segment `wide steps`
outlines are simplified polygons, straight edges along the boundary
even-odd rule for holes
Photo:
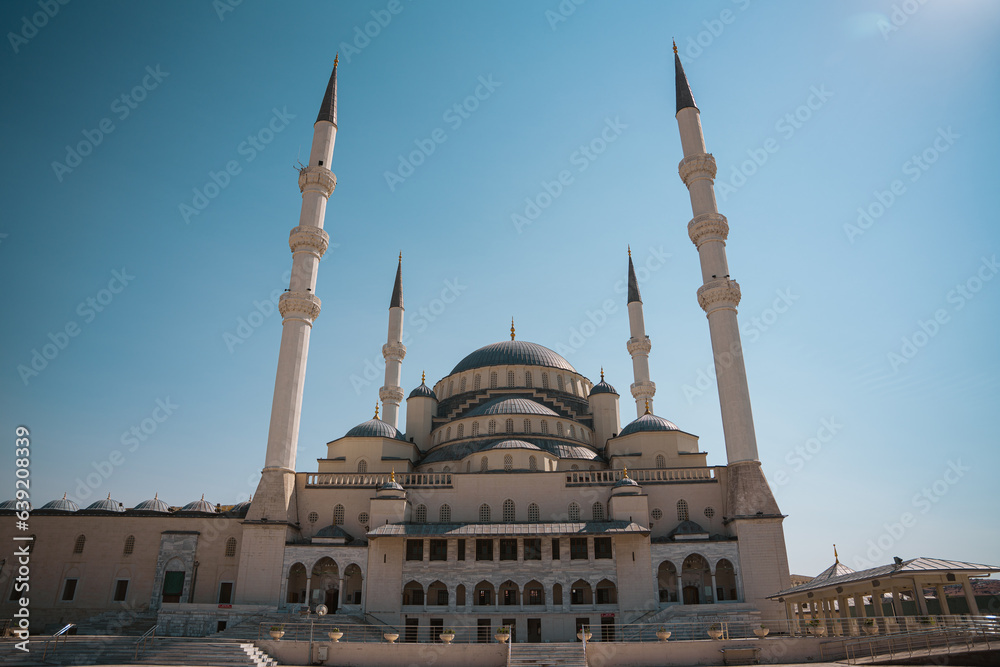
[[[234,642],[218,642],[184,639],[156,639],[148,644],[136,659],[136,637],[116,637],[71,636],[59,641],[57,647],[53,641],[45,648],[47,638],[32,640],[29,646],[31,650],[27,653],[17,650],[10,641],[0,644],[0,664],[13,667],[44,665],[79,665],[164,664],[229,667],[271,667],[278,663],[250,643]]]
[[[586,661],[583,643],[562,643],[552,644],[530,643],[528,644],[513,644],[510,649],[510,653],[508,667],[586,667]]]

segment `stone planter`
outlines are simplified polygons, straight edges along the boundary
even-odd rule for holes
[[[877,635],[879,631],[878,626],[874,624],[870,625],[864,625],[863,627],[865,634],[870,635]]]
[[[664,642],[668,640],[672,633],[668,631],[661,630],[656,632],[656,635],[660,642]]]
[[[451,644],[454,639],[456,635],[452,633],[443,633],[438,636],[444,644]]]
[[[273,640],[278,641],[284,636],[285,632],[281,631],[270,630],[269,633]]]
[[[827,632],[826,626],[822,625],[811,626],[811,632],[814,636],[819,637],[826,636]]]
[[[395,643],[399,637],[399,633],[384,633],[383,636],[387,642],[391,643]]]
[[[755,635],[759,638],[766,637],[769,633],[769,628],[755,628],[753,631]]]
[[[724,632],[720,629],[708,629],[707,634],[714,640],[719,640]]]
[[[588,631],[585,633],[582,631],[578,631],[577,634],[578,639],[582,640],[586,639],[586,641],[590,641],[592,637],[592,632]]]
[[[334,642],[339,642],[344,633],[341,631],[332,631],[327,633],[330,639]]]
[[[510,634],[502,633],[498,633],[494,635],[494,636],[497,641],[502,644],[506,643],[510,639]]]

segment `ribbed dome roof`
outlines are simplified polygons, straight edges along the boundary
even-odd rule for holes
[[[506,439],[498,442],[485,448],[481,451],[497,449],[524,449],[537,450],[541,451],[541,448],[527,441],[512,439]]]
[[[358,425],[349,430],[344,437],[371,437],[392,438],[405,441],[404,435],[391,425],[377,418],[373,418]]]
[[[107,498],[95,502],[88,506],[85,510],[93,510],[115,512],[125,512],[124,507],[117,501],[110,499],[110,493]]]
[[[637,487],[639,484],[627,476],[625,476],[621,479],[615,483],[614,488],[629,486]]]
[[[408,397],[408,398],[421,397],[427,397],[437,400],[436,396],[432,389],[427,386],[423,381],[419,386],[412,390]]]
[[[0,510],[17,510],[17,502],[14,498],[0,503]]]
[[[507,414],[523,414],[547,416],[558,416],[556,412],[541,404],[531,399],[516,397],[506,397],[502,396],[490,400],[478,406],[462,416],[464,417]]]
[[[502,365],[525,365],[549,367],[576,372],[572,365],[556,352],[535,343],[516,341],[503,341],[485,346],[473,352],[467,356],[454,367],[451,374],[477,368]]]
[[[661,417],[647,413],[625,426],[620,433],[619,437],[628,435],[633,433],[647,431],[675,431],[680,430],[675,424]]]
[[[618,393],[613,386],[609,384],[602,379],[602,381],[595,385],[593,387],[589,395],[592,396],[596,394],[611,394],[618,395]]]
[[[159,499],[157,494],[153,499],[146,500],[139,503],[132,509],[142,511],[147,511],[165,513],[169,513],[170,509],[168,504]]]
[[[248,512],[251,504],[249,500],[238,503],[235,505],[226,512],[227,515],[242,518],[244,518]]]
[[[41,509],[46,510],[53,510],[71,512],[77,512],[81,508],[74,502],[67,499],[65,493],[63,499],[60,499],[51,501],[45,504]]]
[[[194,501],[182,507],[180,511],[183,512],[216,513],[216,507],[211,503],[204,500],[204,495],[200,500]]]

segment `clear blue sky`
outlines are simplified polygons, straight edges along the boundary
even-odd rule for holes
[[[108,494],[129,506],[156,493],[172,504],[237,501],[253,491],[264,454],[280,332],[279,316],[258,317],[255,305],[287,285],[289,229],[297,224],[300,200],[293,166],[308,156],[313,120],[339,47],[339,133],[333,165],[340,181],[325,218],[334,246],[321,266],[317,291],[324,305],[312,335],[297,468],[313,471],[328,442],[372,415],[382,377],[365,380],[366,363],[380,360],[396,256],[402,249],[409,351],[403,369],[404,389],[444,376],[468,351],[505,338],[513,314],[520,338],[555,348],[595,382],[601,366],[620,393],[626,422],[631,374],[623,293],[628,243],[640,269],[657,411],[699,437],[712,465],[726,463],[707,323],[694,295],[700,281],[697,252],[685,233],[691,205],[675,170],[681,155],[675,120],[670,37],[677,39],[719,170],[719,209],[730,219],[729,266],[744,290],[740,312],[760,455],[783,511],[792,571],[813,575],[831,562],[834,541],[850,566],[921,555],[1000,563],[996,518],[999,295],[996,171],[1000,5],[986,0],[926,3],[910,16],[889,2],[586,2],[565,18],[552,2],[243,3],[225,12],[208,2],[70,3],[46,19],[35,1],[0,5],[4,215],[0,227],[0,275],[3,279],[2,430],[12,444],[15,424],[33,429],[32,492],[36,505],[77,490],[88,474],[111,471],[83,503]],[[572,179],[528,226],[511,222],[565,169]],[[444,140],[401,182],[385,177],[437,131]],[[159,400],[172,413],[143,441],[124,446],[121,436],[154,416]],[[591,160],[579,152],[611,123],[615,140]],[[25,379],[19,370],[50,342],[48,366]],[[205,201],[193,201],[231,161],[234,173]],[[481,87],[477,108],[463,117],[450,110]],[[447,306],[437,300],[450,284],[459,295]],[[5,463],[7,491],[13,497],[12,465]],[[181,204],[204,207],[185,219]]]

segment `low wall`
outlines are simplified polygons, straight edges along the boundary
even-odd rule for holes
[[[261,605],[235,605],[223,606],[212,604],[164,603],[158,611],[156,636],[202,637],[216,632],[220,621],[226,622],[228,629],[252,615],[275,610],[273,606]]]
[[[255,643],[264,651],[283,665],[306,665],[313,664],[336,665],[340,667],[404,667],[412,665],[433,665],[437,667],[504,667],[507,663],[507,648],[500,644],[412,644],[321,642],[313,642],[313,662],[308,661],[308,642],[300,642],[262,640]],[[321,662],[318,658],[321,646],[327,648],[327,659]]]
[[[700,640],[634,643],[614,643],[592,642],[587,645],[588,666],[593,667],[660,667],[690,665],[723,665],[722,649],[756,647],[760,649],[759,658],[761,664],[774,664],[820,661],[820,642],[830,640],[810,637],[775,638],[727,640]]]

